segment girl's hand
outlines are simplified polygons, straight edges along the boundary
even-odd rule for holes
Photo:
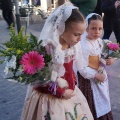
[[[63,98],[68,99],[69,99],[75,95],[74,93],[73,95],[73,90],[69,89],[66,89],[63,95]]]
[[[114,58],[110,57],[107,59],[105,59],[106,63],[106,65],[112,65],[114,62]]]
[[[102,73],[98,73],[96,74],[95,75],[95,79],[101,82],[105,82],[104,81],[106,77],[106,75]]]

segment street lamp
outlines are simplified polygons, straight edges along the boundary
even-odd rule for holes
[[[16,15],[15,13],[16,17],[17,28],[18,34],[21,28],[20,16],[19,11],[18,4],[18,0],[14,0],[15,7]]]

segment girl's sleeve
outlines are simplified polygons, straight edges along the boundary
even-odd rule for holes
[[[61,98],[65,91],[65,89],[63,88],[57,87],[56,90],[56,94],[52,94],[54,93],[53,89],[52,91],[50,85],[47,85],[43,87],[39,86],[35,86],[34,89],[42,93],[49,94],[53,95],[58,98]],[[44,46],[46,47],[47,53],[51,54],[52,58],[54,57],[54,48],[52,44]]]
[[[50,94],[58,98],[62,98],[63,94],[64,94],[65,90],[64,88],[57,87],[56,92],[56,94],[53,94],[53,89],[51,92],[50,90],[50,86],[48,85],[44,87],[36,86],[38,87],[34,87],[34,89],[42,93],[49,94]]]
[[[97,72],[97,71],[89,67],[88,68],[88,64],[89,50],[89,45],[87,48],[86,45],[83,44],[81,45],[82,49],[82,57],[83,55],[82,60],[83,58],[82,62],[83,60],[82,64],[84,64],[80,66],[82,67],[78,67],[78,70],[79,72],[84,78],[89,79],[94,79],[95,75]],[[78,61],[79,63],[79,60]]]

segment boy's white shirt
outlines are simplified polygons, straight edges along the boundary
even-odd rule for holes
[[[99,117],[104,115],[111,111],[111,108],[109,94],[109,89],[108,80],[107,80],[103,83],[99,84],[101,83],[96,83],[96,79],[95,81],[94,77],[97,72],[98,71],[89,67],[88,66],[88,59],[89,55],[94,56],[100,55],[98,56],[100,57],[102,46],[102,41],[99,37],[99,39],[95,41],[94,40],[90,40],[90,41],[87,39],[85,39],[80,42],[80,46],[82,47],[83,61],[83,67],[78,67],[80,68],[75,69],[75,63],[73,67],[75,72],[79,71],[81,75],[85,78],[90,79],[91,87],[93,92],[93,96],[95,105],[96,112],[97,114],[97,118],[99,118]],[[107,76],[106,72],[105,70],[106,78]],[[99,45],[100,44],[101,45],[101,49]],[[99,42],[99,44],[98,43]]]

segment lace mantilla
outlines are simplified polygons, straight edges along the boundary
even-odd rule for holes
[[[42,31],[40,35],[39,40],[43,40],[43,46],[47,45],[48,44],[52,44],[54,48],[54,54],[55,58],[54,56],[55,61],[59,64],[63,64],[64,63],[65,53],[62,49],[62,47],[60,43],[59,44],[59,39],[60,35],[64,32],[65,28],[65,22],[70,16],[72,12],[72,9],[79,9],[71,4],[73,3],[67,2],[66,3],[60,6],[54,11],[53,12],[48,18],[46,21]]]
[[[73,9],[79,9],[71,4],[73,3],[67,2],[66,3],[60,6],[54,11],[53,12],[47,19],[40,35],[39,40],[43,40],[42,44],[44,45],[42,46],[51,45],[52,47],[51,51],[54,65],[53,66],[53,70],[57,72],[58,73],[58,77],[63,76],[65,72],[65,69],[63,65],[66,62],[71,62],[69,61],[75,59],[80,56],[79,50],[80,51],[81,51],[80,46],[80,44],[78,44],[66,50],[62,50],[62,46],[59,42],[59,38],[62,33],[64,32],[65,28],[65,21],[69,18],[71,14]],[[79,61],[78,63],[80,63]]]

